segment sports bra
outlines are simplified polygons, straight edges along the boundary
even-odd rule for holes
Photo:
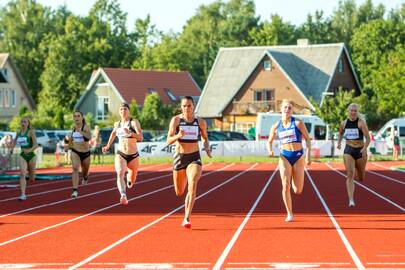
[[[290,125],[288,127],[284,128],[282,124],[282,120],[280,120],[278,125],[277,128],[277,134],[279,138],[281,145],[286,144],[298,142],[302,142],[302,134],[296,124],[295,117],[291,117]]]
[[[86,137],[80,132],[75,131],[75,128],[73,128],[72,134],[72,138],[74,142],[88,142],[90,139]],[[84,126],[85,126],[83,123],[81,130],[82,131],[84,131]]]
[[[136,130],[132,127],[131,122],[132,122],[132,118],[131,117],[127,125],[123,127],[121,127],[121,121],[119,121],[118,126],[119,126],[116,131],[116,135],[119,139],[124,138],[130,138],[131,135],[126,133],[124,129],[126,128],[132,133],[133,133],[137,134]]]
[[[364,136],[362,131],[358,126],[358,124],[359,118],[356,118],[356,120],[352,121],[349,119],[346,120],[346,123],[344,129],[344,136],[346,140],[356,140],[363,141]]]
[[[192,122],[188,122],[184,119],[182,118],[181,117],[178,125],[176,128],[176,134],[178,134],[181,128],[185,131],[185,135],[177,141],[182,142],[189,143],[198,142],[198,141],[200,134],[200,129],[198,119],[197,120],[196,116]]]

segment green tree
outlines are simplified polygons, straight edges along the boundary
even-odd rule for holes
[[[308,14],[305,22],[300,26],[299,26],[297,30],[298,34],[297,34],[299,38],[305,38],[309,40],[313,44],[318,44],[336,42],[338,41],[334,34],[332,30],[332,23],[330,18],[324,18],[324,14],[323,11],[316,11],[314,15]]]
[[[400,47],[403,47],[405,43],[405,22],[397,23],[390,20],[374,20],[364,24],[355,30],[352,40],[350,44],[353,50],[352,57],[353,61],[359,72],[361,80],[366,87],[373,87],[369,85],[373,79],[371,74],[376,70],[379,70],[380,65],[384,59],[387,59],[387,54],[394,51],[398,51]]]
[[[347,107],[353,102],[358,101],[354,97],[354,91],[350,92],[339,90],[335,96],[325,96],[321,107],[317,102],[312,99],[311,101],[315,109],[315,114],[319,116],[325,123],[329,125],[330,129],[334,132],[338,131],[340,123],[347,118]]]
[[[159,95],[157,93],[153,93],[146,96],[140,117],[140,121],[143,129],[160,130],[165,128],[164,123],[165,125],[165,120],[166,116],[164,115],[165,111]]]
[[[43,6],[33,0],[12,0],[7,3],[7,5],[0,10],[0,25],[1,29],[0,36],[0,51],[9,52],[15,62],[25,81],[32,96],[36,99],[41,87],[39,78],[44,67],[44,60],[46,57],[40,49],[41,42],[48,33],[53,31],[53,26],[51,20],[51,13],[50,9]]]
[[[140,114],[139,109],[137,102],[135,98],[133,98],[130,105],[130,113],[131,117],[136,118],[134,119],[138,119],[140,118]]]
[[[249,35],[252,40],[252,45],[261,46],[284,45],[288,45],[295,44],[296,41],[295,28],[293,25],[287,22],[283,22],[281,17],[278,15],[271,15],[271,21],[269,22],[266,21],[257,28],[253,28],[250,32]]]

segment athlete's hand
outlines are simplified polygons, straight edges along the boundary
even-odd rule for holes
[[[340,151],[341,147],[341,143],[338,143],[337,145],[337,149],[339,149]]]
[[[268,151],[269,157],[273,157],[274,155],[274,151],[272,150],[270,150]]]
[[[211,158],[212,158],[212,155],[209,147],[204,149],[206,152],[208,157]]]
[[[368,155],[367,154],[367,149],[363,147],[360,152],[361,152],[362,156]]]
[[[102,152],[105,153],[109,151],[109,147],[108,146],[104,146],[103,148],[102,146]]]
[[[178,136],[179,134],[179,138],[181,138],[186,135],[185,129],[184,131],[181,127],[179,130]]]
[[[310,166],[312,162],[311,159],[310,155],[309,157],[308,155],[305,159],[305,164],[308,166]]]

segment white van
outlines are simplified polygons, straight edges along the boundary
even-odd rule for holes
[[[329,133],[327,125],[317,116],[313,115],[292,115],[295,117],[303,121],[309,133],[311,138],[315,140],[325,140],[329,137],[328,133]],[[256,140],[267,140],[269,135],[270,130],[273,124],[281,119],[281,113],[258,113],[256,123]]]
[[[400,118],[392,119],[389,121],[377,132],[376,139],[384,141],[387,143],[388,148],[392,149],[393,145],[393,142],[394,130],[397,130],[400,141],[404,141],[405,139],[405,116],[404,118]]]

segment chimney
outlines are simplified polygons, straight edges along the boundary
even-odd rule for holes
[[[297,39],[297,45],[300,46],[306,46],[310,45],[309,39]]]

